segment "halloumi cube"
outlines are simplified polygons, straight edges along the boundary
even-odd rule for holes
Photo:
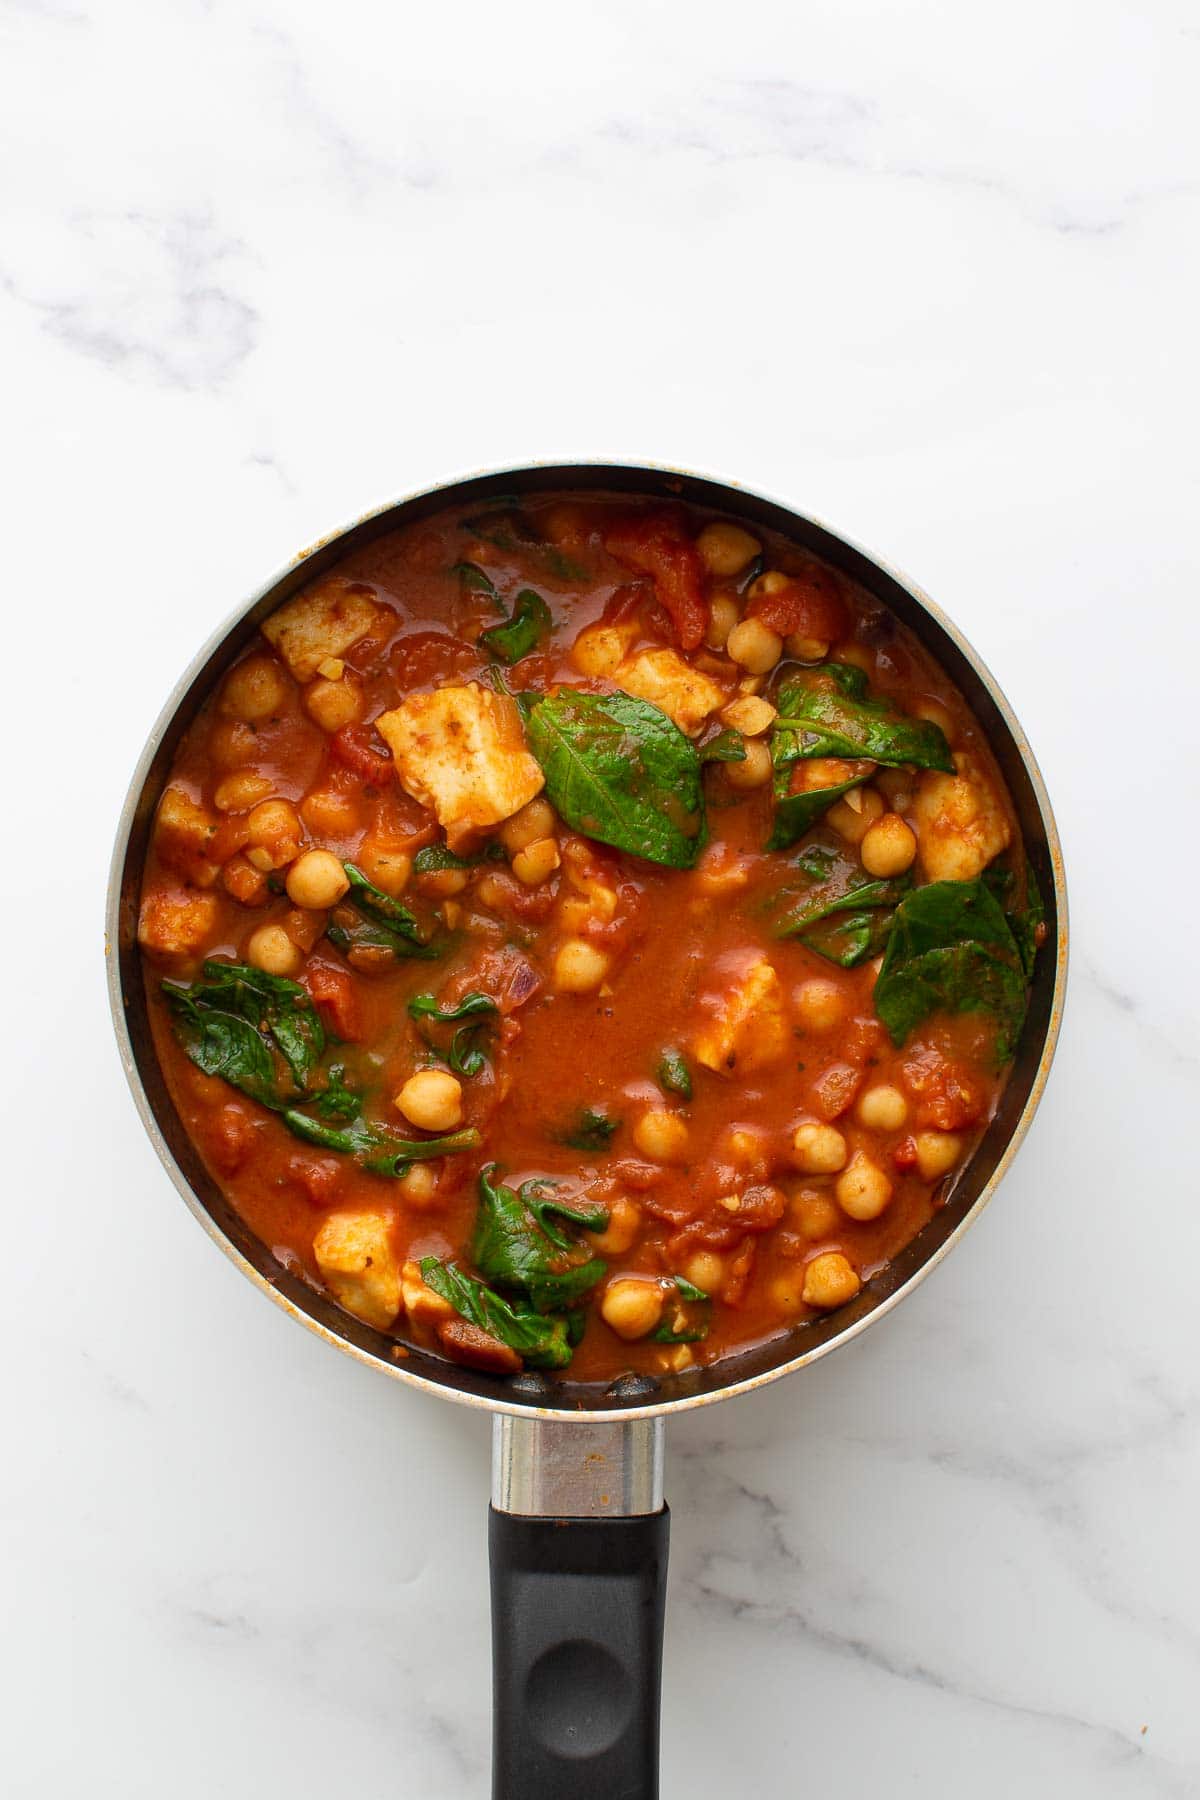
[[[918,841],[918,852],[923,869],[931,881],[973,879],[1011,843],[1011,827],[987,773],[980,762],[967,751],[955,754],[956,775],[927,770],[919,779],[912,807],[912,820]]]
[[[149,954],[165,962],[176,962],[193,958],[203,950],[217,923],[218,903],[215,894],[186,888],[153,890],[143,899],[140,911],[138,933],[139,942]]]
[[[211,861],[207,853],[218,830],[218,821],[201,805],[190,798],[182,789],[169,786],[162,795],[155,820],[154,841],[159,854],[167,865],[198,887],[213,886],[220,866]]]
[[[411,695],[398,707],[377,717],[375,725],[391,749],[400,783],[416,799],[435,813],[452,851],[478,833],[512,817],[542,789],[544,778],[540,766],[527,749],[519,711],[511,699],[474,684],[444,687],[433,693]]]
[[[657,706],[668,715],[685,735],[693,737],[700,733],[711,714],[726,703],[726,693],[709,677],[689,664],[670,648],[654,648],[640,651],[623,659],[611,677],[618,687]]]
[[[788,1047],[788,1030],[779,978],[771,962],[759,957],[744,970],[733,987],[720,997],[711,1016],[694,1036],[692,1049],[698,1063],[722,1075],[742,1075],[781,1059]]]
[[[316,1234],[313,1245],[314,1256],[326,1284],[340,1304],[357,1317],[382,1330],[390,1326],[402,1307],[401,1270],[392,1245],[392,1219],[382,1212],[336,1212],[327,1217]]]
[[[269,643],[281,654],[294,678],[302,684],[312,679],[325,659],[341,657],[376,624],[381,610],[363,585],[336,576],[327,579],[283,604],[265,620],[261,628]]]

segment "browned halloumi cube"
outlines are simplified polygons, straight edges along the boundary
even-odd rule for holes
[[[215,894],[181,887],[174,889],[155,888],[148,893],[141,906],[138,933],[139,942],[150,955],[167,962],[186,960],[199,955],[216,924],[219,903]]]
[[[334,576],[299,594],[275,610],[262,625],[262,633],[283,658],[294,678],[302,684],[312,680],[324,660],[340,658],[376,624],[381,611],[365,585]]]
[[[747,966],[732,986],[717,1001],[709,1017],[694,1036],[692,1048],[698,1063],[724,1076],[748,1073],[778,1060],[787,1050],[788,1030],[779,978],[771,962],[761,957]]]
[[[412,796],[435,813],[452,850],[472,837],[512,816],[542,789],[542,769],[527,749],[519,711],[511,699],[474,684],[444,687],[433,693],[410,695],[400,706],[376,718],[375,725],[391,749],[400,782]]]
[[[973,879],[1011,843],[1011,827],[983,765],[967,751],[955,754],[956,775],[929,770],[920,776],[912,806],[912,822],[917,836],[919,860],[930,881]]]
[[[709,676],[695,669],[670,648],[653,648],[640,651],[623,659],[611,678],[624,691],[650,702],[667,714],[685,735],[697,737],[712,713],[725,703],[727,695]]]
[[[327,1216],[312,1242],[314,1255],[325,1282],[339,1303],[355,1316],[382,1330],[390,1326],[402,1308],[401,1269],[392,1245],[392,1221],[387,1214],[369,1211],[358,1212],[342,1211]]]

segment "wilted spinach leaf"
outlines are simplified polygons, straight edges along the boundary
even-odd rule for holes
[[[343,1127],[328,1125],[292,1107],[281,1113],[283,1121],[294,1134],[317,1146],[353,1156],[370,1172],[390,1176],[401,1176],[411,1164],[477,1148],[482,1140],[476,1128],[467,1128],[439,1137],[422,1140],[406,1139],[359,1117]]]
[[[518,1352],[527,1364],[534,1367],[563,1368],[570,1362],[572,1353],[567,1320],[540,1315],[525,1303],[511,1304],[480,1281],[433,1256],[423,1258],[420,1265],[422,1280],[461,1316]]]
[[[497,590],[485,571],[476,564],[468,561],[460,561],[453,566],[451,573],[457,574],[464,588],[484,594],[501,611],[502,603]]]
[[[511,665],[532,653],[552,629],[552,617],[546,601],[532,589],[523,589],[517,595],[512,615],[508,620],[481,633],[478,642],[485,651]]]
[[[865,673],[851,664],[824,663],[783,684],[777,698],[777,717],[772,728],[772,748],[777,770],[783,761],[819,757],[865,759],[889,765],[909,764],[954,774],[955,768],[946,739],[937,725],[906,716],[889,700],[871,697]]]
[[[448,1065],[457,1074],[472,1078],[481,1074],[488,1060],[479,1042],[486,1028],[476,1021],[496,1015],[498,1009],[496,1001],[483,992],[476,990],[468,993],[453,1007],[441,1009],[434,995],[427,993],[415,995],[406,1003],[409,1014],[416,1021],[427,1020],[433,1024],[446,1024],[466,1020],[453,1035],[447,1054]]]
[[[485,1278],[503,1287],[523,1290],[538,1313],[568,1309],[604,1276],[607,1266],[601,1259],[591,1258],[576,1236],[564,1230],[560,1220],[594,1232],[606,1229],[610,1214],[603,1207],[579,1208],[557,1201],[549,1184],[530,1181],[515,1190],[500,1182],[498,1165],[492,1163],[479,1172],[480,1199],[470,1257]]]
[[[298,1090],[305,1091],[326,1045],[321,1020],[306,990],[295,982],[267,974],[250,965],[209,960],[204,963],[200,981],[186,985],[164,980],[163,991],[173,1011],[180,1036],[191,1059],[207,1073],[217,1074],[264,1104],[274,1104],[276,1080],[272,1048],[282,1057]]]
[[[693,1089],[690,1071],[683,1053],[676,1047],[669,1047],[663,1051],[658,1067],[657,1078],[660,1086],[664,1091],[676,1094],[687,1100],[692,1099]]]
[[[275,1113],[292,1133],[310,1143],[355,1157],[367,1170],[384,1175],[399,1175],[413,1162],[478,1147],[481,1135],[473,1127],[439,1139],[409,1140],[361,1118],[362,1096],[347,1086],[342,1064],[330,1066],[321,1085],[316,1061],[326,1046],[319,1018],[304,987],[243,965],[211,961],[204,964],[202,980],[188,986],[164,980],[163,991],[172,1011],[177,1033],[189,1057],[205,1072],[216,1075]],[[292,1083],[281,1082],[280,1058],[288,1069]]]
[[[653,1334],[652,1341],[665,1344],[677,1344],[697,1342],[706,1338],[709,1328],[709,1316],[705,1308],[711,1297],[707,1293],[681,1276],[677,1275],[672,1278],[681,1301],[691,1303],[690,1310],[686,1311],[680,1307],[675,1308],[671,1319],[661,1324]]]
[[[741,733],[731,728],[718,732],[715,736],[698,746],[697,752],[701,763],[718,762],[741,762],[746,760],[745,738]]]
[[[584,1151],[600,1151],[606,1148],[619,1127],[620,1121],[602,1110],[595,1108],[585,1108],[578,1115],[575,1121],[561,1136],[561,1141],[571,1147]]]
[[[344,863],[344,868],[350,883],[349,892],[335,910],[326,929],[330,941],[343,951],[363,948],[388,950],[397,957],[430,959],[441,955],[441,946],[428,941],[415,915],[405,906],[379,889],[353,863]]]
[[[786,848],[804,835],[835,802],[868,778],[869,771],[829,787],[790,793],[794,758],[783,764],[776,763],[773,779],[775,802],[773,828],[765,847],[769,851]],[[776,745],[773,740],[772,753],[774,758]]]
[[[1001,1062],[1012,1056],[1025,1014],[1027,999],[1026,976],[1021,951],[1001,907],[983,878],[964,882],[942,881],[916,889],[899,903],[874,993],[875,1010],[897,1046],[903,1044],[916,1026],[935,1011],[984,1013],[993,1017],[997,1027],[996,1054]]]
[[[797,936],[809,948],[843,967],[853,967],[879,951],[887,940],[894,908],[912,887],[908,874],[892,879],[873,878],[863,872],[857,860],[821,845],[811,845],[794,859],[794,876],[776,898],[777,913],[772,927],[777,936]]]
[[[648,702],[623,693],[596,695],[564,689],[535,703],[527,720],[530,746],[545,773],[547,796],[570,825],[592,838],[671,868],[691,868],[705,840],[704,804],[697,750],[663,711]]]

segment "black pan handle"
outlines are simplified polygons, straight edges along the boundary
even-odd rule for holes
[[[506,1418],[498,1423],[496,1476],[489,1528],[493,1639],[493,1800],[659,1800],[659,1715],[669,1515],[661,1500],[661,1435],[657,1421],[594,1427]],[[630,1469],[630,1451],[640,1447],[642,1470]],[[533,1511],[553,1501],[567,1504],[569,1511]],[[507,1438],[508,1469],[502,1473],[502,1441]],[[653,1503],[654,1511],[625,1511]]]

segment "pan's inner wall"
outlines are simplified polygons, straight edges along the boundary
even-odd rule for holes
[[[970,1213],[984,1191],[1025,1111],[1041,1068],[1054,1012],[1060,929],[1058,910],[1061,870],[1055,867],[1043,811],[1023,751],[987,686],[955,641],[905,587],[870,559],[818,525],[763,498],[696,477],[616,465],[564,465],[483,475],[384,509],[321,545],[265,590],[198,668],[160,736],[136,800],[120,875],[117,944],[121,996],[134,1068],[164,1147],[215,1233],[298,1312],[382,1366],[506,1407],[609,1411],[678,1403],[761,1378],[832,1344],[869,1317],[931,1261]],[[376,537],[456,503],[469,504],[499,493],[532,494],[564,489],[617,491],[680,500],[778,531],[847,573],[907,625],[954,680],[985,731],[1010,792],[1046,906],[1048,937],[1037,967],[1023,1039],[996,1115],[945,1204],[905,1250],[865,1286],[848,1307],[711,1365],[662,1379],[630,1377],[608,1389],[529,1373],[508,1382],[457,1366],[416,1348],[398,1348],[395,1340],[354,1319],[278,1261],[246,1227],[204,1168],[170,1101],[151,1040],[141,958],[135,940],[142,870],[154,811],[180,740],[211,689],[269,612],[304,584]]]

